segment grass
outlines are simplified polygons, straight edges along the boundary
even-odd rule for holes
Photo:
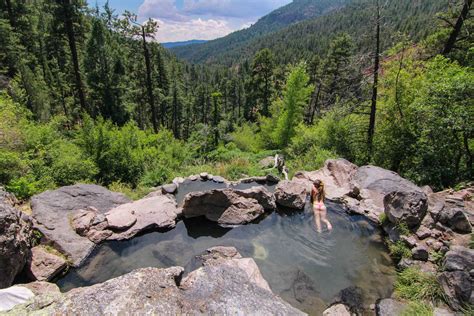
[[[399,261],[404,258],[411,258],[412,254],[410,249],[401,241],[393,242],[387,240],[390,255],[395,261]]]
[[[429,254],[433,257],[435,263],[438,265],[440,265],[444,257],[444,254],[440,251],[434,251]]]
[[[134,189],[130,186],[126,184],[119,182],[115,182],[108,186],[108,189],[114,192],[118,192],[123,194],[132,200],[138,200],[142,198],[151,192],[151,189],[142,186],[138,186],[138,187]]]
[[[433,308],[427,304],[426,304],[422,302],[410,302],[407,308],[399,315],[402,316],[432,316],[433,314]]]
[[[422,301],[427,301],[435,303],[442,301],[444,301],[444,294],[440,284],[438,282],[435,275],[427,273],[423,273],[418,267],[410,267],[399,273],[395,286],[395,293],[397,297],[411,301],[419,302]]]
[[[470,249],[474,249],[474,233],[471,233],[471,238],[469,243],[469,247]]]
[[[396,226],[397,229],[401,236],[402,235],[409,236],[411,233],[406,223],[403,223],[399,222]]]
[[[385,213],[381,213],[378,218],[381,225],[383,226],[387,224],[388,224],[389,220],[387,215]]]

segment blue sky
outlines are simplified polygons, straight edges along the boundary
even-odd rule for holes
[[[127,10],[137,13],[141,20],[152,18],[157,20],[160,26],[156,39],[161,42],[177,41],[181,41],[193,39],[204,39],[209,40],[224,36],[232,32],[249,26],[254,23],[261,17],[275,9],[287,4],[293,0],[128,0],[124,1],[116,0],[109,0],[110,6],[116,10],[117,14]],[[96,3],[103,5],[107,0],[89,0],[90,5],[95,6]]]

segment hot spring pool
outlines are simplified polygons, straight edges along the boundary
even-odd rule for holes
[[[213,246],[235,246],[244,257],[253,257],[273,291],[295,307],[310,314],[319,315],[339,291],[351,286],[358,286],[363,290],[365,305],[373,304],[377,298],[390,296],[395,276],[395,269],[382,241],[379,230],[370,223],[362,216],[349,216],[336,204],[328,203],[329,212],[328,216],[334,227],[332,232],[316,233],[312,211],[287,213],[277,212],[270,214],[255,223],[234,228],[224,228],[204,219],[192,219],[179,222],[175,229],[164,233],[154,232],[127,241],[106,243],[97,248],[81,268],[73,270],[57,282],[63,292],[76,287],[93,285],[127,273],[137,268],[181,266],[191,269],[192,258]],[[182,194],[194,190],[182,190],[177,197],[179,201]]]

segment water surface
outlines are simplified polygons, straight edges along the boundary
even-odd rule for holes
[[[390,296],[395,274],[395,270],[383,244],[378,229],[371,225],[363,216],[349,216],[336,204],[328,203],[329,217],[334,227],[332,232],[326,231],[320,234],[315,231],[312,211],[286,213],[275,212],[262,218],[259,222],[231,229],[221,227],[204,219],[192,219],[179,222],[174,230],[163,233],[155,232],[140,236],[128,241],[106,243],[96,249],[82,268],[73,270],[57,283],[64,292],[76,287],[96,284],[127,273],[137,268],[152,267],[189,266],[193,257],[214,246],[235,246],[244,257],[253,257],[273,291],[295,307],[314,315],[320,315],[325,308],[339,291],[350,286],[357,286],[363,289],[366,306],[373,303],[377,298]],[[177,194],[178,201],[182,201],[184,193],[203,188],[201,182],[192,182],[185,185],[183,190]],[[218,184],[207,182],[208,188],[215,188]]]

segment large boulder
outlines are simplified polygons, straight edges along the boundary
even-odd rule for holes
[[[309,185],[297,180],[291,181],[284,181],[280,182],[277,186],[274,194],[277,204],[284,207],[292,209],[296,209],[300,210],[304,208],[306,204],[310,191],[309,191],[311,187]]]
[[[272,210],[275,206],[270,194],[265,188],[253,189],[240,191],[231,189],[222,189],[203,192],[196,192],[188,194],[185,198],[182,211],[184,216],[188,218],[204,216],[209,220],[216,222],[223,225],[238,225],[250,223],[262,215],[266,209]]]
[[[351,181],[358,168],[357,166],[344,159],[326,160],[324,167],[319,170],[310,172],[300,172],[296,173],[294,179],[307,180],[311,183],[317,180],[323,181],[325,185],[327,196],[330,199],[340,199],[352,190],[352,186]]]
[[[29,289],[24,287],[18,286],[14,286],[12,287],[0,290],[0,312],[5,312],[10,310],[17,305],[25,303],[36,295]]]
[[[11,285],[16,275],[23,270],[29,256],[32,233],[31,226],[31,221],[29,217],[14,207],[15,197],[0,189],[0,289],[8,287]]]
[[[425,193],[418,191],[413,191],[409,192],[405,191],[395,191],[388,194],[384,197],[384,211],[390,221],[394,224],[405,223],[410,228],[415,228],[421,223],[425,216],[428,208],[427,197]]]
[[[460,310],[465,305],[474,303],[472,295],[473,293],[474,284],[471,273],[474,268],[474,250],[458,246],[453,246],[446,254],[443,263],[443,271],[438,277],[440,284],[441,284],[450,307],[455,310]]]
[[[323,316],[350,316],[352,315],[348,307],[343,304],[337,304],[330,307],[323,312]]]
[[[222,315],[240,314],[245,315],[305,315],[269,291],[253,259],[244,259],[237,255],[235,250],[210,249],[207,254],[210,258],[206,259],[204,265],[183,278],[183,267],[173,267],[166,269],[149,268],[136,270],[130,273],[103,283],[88,287],[75,289],[63,294],[40,295],[35,297],[26,304],[17,306],[8,313],[13,315],[34,313],[56,315],[60,314],[111,315]]]
[[[456,208],[444,207],[438,214],[438,221],[444,225],[450,228],[454,231],[458,233],[464,234],[468,234],[472,232],[472,227],[470,221],[467,216],[467,215],[462,208]]]
[[[71,224],[73,217],[83,210],[93,207],[99,214],[103,214],[116,207],[122,204],[128,203],[131,201],[122,194],[112,192],[100,186],[94,185],[78,184],[80,185],[68,186],[52,191],[47,191],[31,198],[32,213],[35,223],[35,228],[41,232],[46,240],[62,253],[65,254],[75,267],[79,266],[95,247],[95,244],[86,237],[78,235]]]
[[[28,274],[31,279],[39,281],[49,281],[52,279],[65,268],[68,266],[66,260],[57,254],[41,246],[37,246],[31,249],[31,256],[28,261]]]

